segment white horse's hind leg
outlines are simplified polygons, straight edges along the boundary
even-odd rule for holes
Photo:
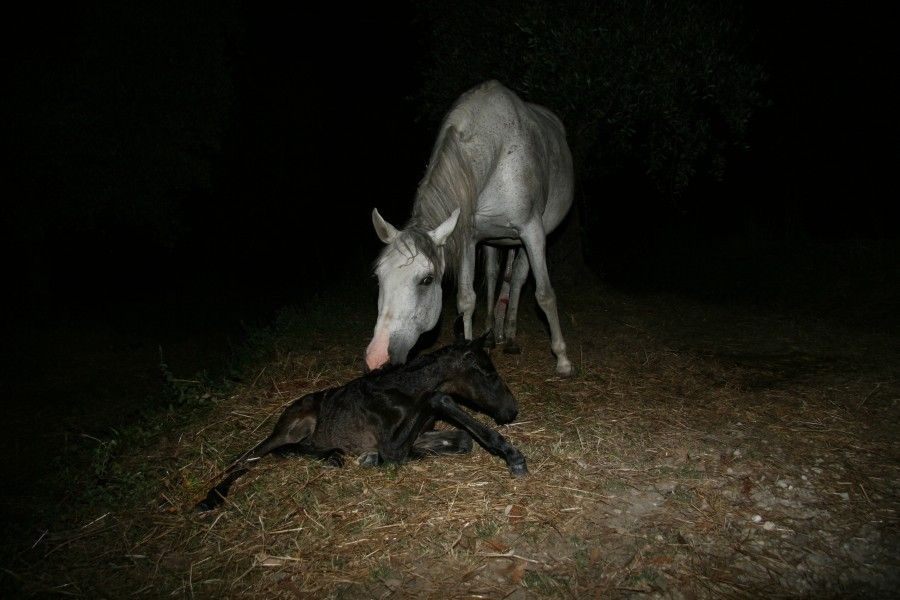
[[[498,249],[492,246],[483,245],[486,285],[486,306],[485,331],[491,330],[494,320],[494,299],[496,288],[497,275],[499,270],[498,257]],[[502,337],[502,332],[494,329],[492,344],[499,342]]]
[[[512,354],[516,354],[520,352],[520,348],[516,342],[517,326],[517,316],[521,291],[529,273],[529,263],[527,253],[523,250],[516,255],[510,280],[510,290],[509,303],[505,327],[506,344],[504,348],[504,352]]]
[[[493,325],[494,336],[497,344],[503,343],[506,339],[506,331],[505,324],[510,295],[510,282],[513,262],[515,257],[515,249],[510,249],[507,253],[506,260],[504,264],[500,293],[496,300],[496,304],[494,308],[495,315]]]
[[[458,276],[457,303],[458,312],[463,316],[464,336],[467,340],[473,339],[472,330],[472,320],[476,299],[474,288],[475,244],[474,240],[466,243],[463,247],[460,267]]]
[[[567,376],[572,374],[572,366],[566,354],[566,345],[561,332],[558,315],[556,296],[550,282],[545,253],[546,239],[542,224],[538,220],[519,234],[527,251],[536,282],[536,299],[546,316],[550,328],[551,342],[551,347],[557,358],[557,365],[556,370],[559,374]]]

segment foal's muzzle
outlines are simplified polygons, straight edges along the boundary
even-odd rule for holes
[[[503,383],[503,391],[501,395],[504,399],[500,409],[496,412],[495,421],[501,425],[511,423],[517,418],[518,412],[517,402],[514,396],[507,386]]]
[[[517,417],[518,413],[517,409],[513,409],[511,410],[498,412],[495,420],[497,424],[502,425],[510,423],[514,421]]]

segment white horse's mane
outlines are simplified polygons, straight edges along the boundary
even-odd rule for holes
[[[376,271],[394,249],[411,261],[418,253],[422,253],[436,268],[435,276],[441,279],[446,272],[455,278],[460,269],[463,243],[472,238],[474,231],[474,208],[477,194],[475,178],[471,166],[471,161],[464,156],[456,128],[450,126],[443,130],[425,174],[418,186],[411,216],[395,239],[383,248],[375,262]],[[461,210],[456,226],[445,242],[441,259],[441,248],[437,247],[428,234],[446,220],[457,207]]]
[[[474,237],[474,209],[477,198],[476,179],[469,159],[464,155],[458,130],[451,126],[444,129],[441,135],[443,139],[437,145],[425,174],[418,187],[411,217],[404,228],[431,231],[446,220],[456,208],[461,209],[457,224],[445,243],[444,254],[447,270],[454,278],[459,271],[462,255],[462,246]]]

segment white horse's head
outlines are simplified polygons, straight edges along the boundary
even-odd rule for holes
[[[383,219],[375,208],[372,214],[373,223],[380,240],[386,244],[376,264],[375,271],[379,281],[378,315],[373,337],[366,350],[365,358],[368,369],[375,369],[387,363],[400,364],[406,361],[408,353],[422,334],[435,327],[441,313],[442,293],[441,282],[445,269],[444,244],[456,226],[459,216],[459,209],[455,210],[446,220],[432,230],[412,226],[400,231]]]

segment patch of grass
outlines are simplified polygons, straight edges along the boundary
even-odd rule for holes
[[[651,567],[644,567],[638,571],[632,572],[627,575],[624,580],[625,587],[635,587],[639,588],[645,584],[649,585],[652,587],[659,587],[659,580],[664,578],[657,570]]]
[[[476,522],[474,526],[476,535],[480,538],[484,539],[493,537],[500,531],[500,523],[493,519],[483,519]]]
[[[568,578],[560,575],[556,575],[537,571],[527,571],[524,576],[522,582],[523,586],[533,592],[536,596],[549,598],[558,597],[568,597],[570,593]]]
[[[695,499],[696,495],[692,489],[678,484],[672,492],[669,498],[677,502],[688,504],[692,503]]]
[[[576,567],[580,571],[590,571],[595,578],[600,572],[600,567],[596,560],[592,560],[592,556],[587,541],[581,538],[572,537],[573,555]]]
[[[159,368],[165,382],[166,406],[143,409],[131,425],[110,429],[105,433],[83,434],[63,452],[53,458],[55,469],[52,476],[46,482],[47,498],[66,497],[66,502],[62,507],[48,503],[33,506],[34,514],[41,519],[54,519],[79,512],[94,513],[119,509],[124,505],[148,499],[156,488],[159,476],[166,468],[162,465],[144,460],[122,459],[148,448],[154,453],[158,444],[171,441],[168,436],[205,415],[216,398],[228,393],[228,384],[224,383],[216,386],[199,376],[191,381],[174,378],[163,361]]]
[[[401,464],[393,462],[388,462],[381,466],[383,472],[387,479],[392,481],[397,479],[401,472],[402,466]]]
[[[625,492],[629,490],[630,488],[624,481],[616,479],[605,479],[603,482],[603,491],[615,494],[620,494]]]
[[[387,563],[383,562],[369,571],[369,578],[374,580],[383,581],[398,578],[398,572]]]

